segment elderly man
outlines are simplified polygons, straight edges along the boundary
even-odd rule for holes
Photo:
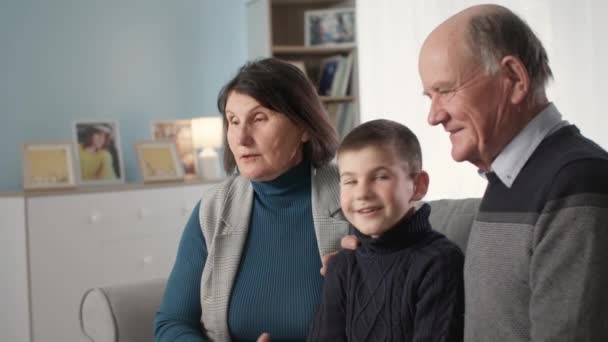
[[[432,125],[441,124],[451,139],[453,160],[471,162],[487,177],[488,183],[477,218],[472,228],[466,253],[465,272],[465,341],[608,341],[608,202],[608,153],[581,135],[576,127],[564,121],[555,105],[548,101],[544,88],[552,75],[545,49],[526,23],[506,8],[494,5],[482,5],[466,9],[445,21],[426,38],[420,53],[419,70],[425,93],[431,100],[428,122]]]

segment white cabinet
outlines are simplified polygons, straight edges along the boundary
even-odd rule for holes
[[[23,195],[15,195],[0,197],[0,302],[4,308],[0,312],[0,341],[30,342],[28,288],[25,217],[25,201]]]
[[[51,193],[53,194],[25,195],[25,214],[27,225],[23,224],[27,238],[27,266],[29,277],[29,318],[33,342],[87,341],[81,332],[79,322],[79,306],[83,293],[91,287],[134,282],[163,277],[167,277],[173,264],[181,232],[193,208],[202,196],[207,185],[198,183],[187,185],[129,188],[108,192]],[[16,340],[6,338],[0,331],[0,340]]]

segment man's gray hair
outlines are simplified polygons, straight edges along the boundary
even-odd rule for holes
[[[480,61],[488,73],[494,73],[498,71],[501,59],[510,54],[520,59],[527,69],[529,76],[533,93],[537,90],[544,89],[549,80],[553,78],[546,51],[541,42],[524,20],[506,8],[499,8],[491,12],[475,16],[470,20],[467,30],[468,46],[471,51]]]

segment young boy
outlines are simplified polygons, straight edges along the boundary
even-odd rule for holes
[[[357,230],[355,233],[362,245],[355,250],[343,250],[333,257],[328,267],[321,303],[311,329],[308,341],[462,341],[464,304],[462,269],[464,256],[457,246],[441,234],[432,230],[429,222],[430,206],[424,203],[417,211],[414,205],[426,195],[430,176],[422,170],[421,151],[417,137],[406,127],[390,120],[375,120],[360,125],[347,135],[338,150],[337,156],[341,188],[341,205],[344,215]]]

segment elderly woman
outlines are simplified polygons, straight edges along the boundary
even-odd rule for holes
[[[224,157],[226,172],[234,175],[205,193],[186,225],[175,262],[155,322],[156,341],[206,341],[255,340],[264,333],[269,333],[273,341],[292,341],[305,340],[322,292],[321,257],[340,248],[340,240],[348,231],[348,225],[340,210],[337,170],[330,162],[337,146],[336,132],[329,122],[314,88],[305,75],[292,65],[275,59],[264,59],[244,65],[235,77],[221,91],[218,98],[218,107],[224,118],[227,146]]]

